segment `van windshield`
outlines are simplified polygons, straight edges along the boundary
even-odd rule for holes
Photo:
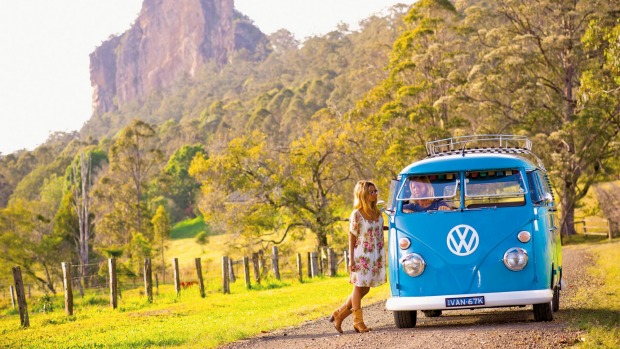
[[[525,197],[526,191],[523,179],[519,170],[515,169],[499,169],[491,171],[471,171],[465,173],[465,204],[467,208],[488,207],[520,206],[525,204]]]
[[[436,201],[442,205],[446,205],[452,208],[458,208],[460,203],[459,178],[459,173],[437,173],[439,174],[419,175],[409,176],[403,183],[397,196],[397,200],[406,202],[404,204],[412,204],[421,201],[429,202]]]

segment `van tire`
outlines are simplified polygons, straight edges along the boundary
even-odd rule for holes
[[[534,318],[536,322],[547,321],[552,321],[553,319],[552,303],[551,301],[547,303],[537,304],[533,305]]]
[[[424,313],[425,317],[438,317],[442,315],[442,310],[423,310],[422,312]]]
[[[557,285],[554,289],[553,295],[552,308],[553,312],[557,312],[559,310],[560,300],[560,287],[558,286]]]
[[[397,328],[412,328],[416,326],[417,315],[417,311],[395,311],[393,312],[395,324]]]

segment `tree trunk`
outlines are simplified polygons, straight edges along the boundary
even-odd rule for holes
[[[567,237],[571,235],[575,235],[576,231],[574,225],[574,201],[572,198],[574,197],[574,193],[570,193],[566,192],[571,188],[565,188],[564,195],[561,200],[562,213],[561,226],[561,235]]]

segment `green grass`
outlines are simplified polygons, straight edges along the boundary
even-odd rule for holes
[[[609,241],[608,237],[599,235],[593,235],[587,236],[578,233],[567,238],[563,238],[562,243],[563,246],[583,244],[589,244],[602,242]]]
[[[210,293],[203,299],[196,288],[185,289],[178,298],[170,285],[160,287],[160,295],[156,296],[153,304],[147,303],[139,290],[126,291],[116,310],[91,300],[76,302],[74,316],[66,316],[63,307],[47,313],[30,313],[30,327],[25,329],[19,327],[19,315],[6,309],[0,313],[0,347],[39,348],[153,348],[158,347],[181,348],[213,348],[229,342],[257,335],[264,331],[301,324],[306,321],[326,316],[347,297],[352,287],[345,276],[331,278],[317,278],[301,283],[293,279],[283,282],[273,280],[264,282],[260,290],[246,290],[242,282],[238,281],[231,286],[231,294]],[[365,305],[387,298],[389,288],[385,285],[371,291],[365,300]]]
[[[575,301],[582,306],[578,309],[570,312],[570,320],[574,326],[586,331],[585,340],[579,344],[579,348],[620,348],[620,266],[618,262],[618,252],[620,248],[620,240],[616,240],[593,244],[583,245],[578,247],[588,249],[595,257],[595,265],[588,270],[589,278],[589,287],[578,290]]]
[[[212,348],[241,339],[258,335],[263,332],[299,324],[326,316],[347,297],[352,289],[346,277],[305,279],[303,284],[290,277],[281,281],[265,279],[260,286],[253,284],[253,290],[246,290],[242,279],[231,285],[231,295],[221,294],[219,280],[214,276],[207,280],[207,297],[200,298],[197,287],[185,289],[178,298],[171,285],[161,285],[152,305],[146,301],[142,289],[123,290],[117,310],[111,309],[105,291],[86,295],[83,299],[76,297],[74,316],[65,315],[62,294],[51,298],[34,298],[28,300],[31,327],[23,329],[19,325],[19,313],[8,307],[0,307],[0,347],[41,348]],[[588,287],[578,290],[575,301],[579,308],[563,310],[569,325],[584,331],[584,340],[577,345],[583,348],[620,348],[620,269],[617,252],[620,248],[620,240],[574,245],[566,248],[586,249],[595,256],[595,266],[588,270]],[[389,289],[384,285],[371,291],[364,304],[382,301],[388,297]],[[52,305],[51,310],[43,311],[43,304]]]
[[[174,225],[171,231],[171,240],[179,239],[194,238],[199,232],[204,231],[209,232],[208,227],[201,216],[180,222]]]

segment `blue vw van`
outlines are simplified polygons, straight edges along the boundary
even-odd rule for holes
[[[552,321],[554,311],[558,311],[562,276],[561,242],[555,213],[554,198],[545,168],[539,158],[532,151],[532,142],[525,137],[514,135],[476,135],[441,140],[427,143],[427,157],[404,168],[392,183],[385,211],[388,216],[389,228],[388,258],[391,295],[385,307],[393,312],[396,326],[400,328],[415,327],[418,309],[428,317],[439,316],[446,310],[521,306],[532,305],[535,321]]]

